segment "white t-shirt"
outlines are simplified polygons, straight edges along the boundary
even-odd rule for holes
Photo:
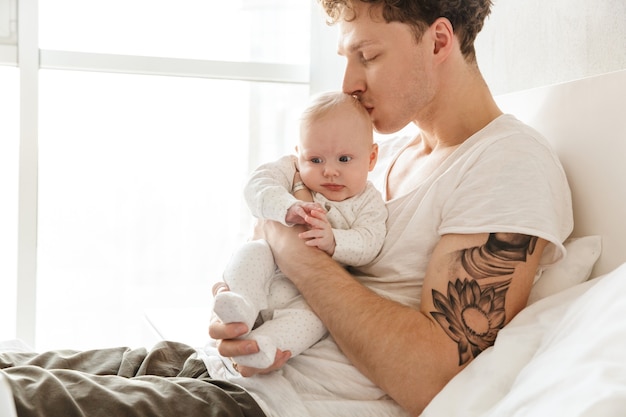
[[[574,227],[569,186],[558,158],[540,134],[509,115],[503,115],[469,138],[450,155],[439,168],[414,190],[388,202],[387,238],[379,255],[369,264],[354,270],[360,280],[381,295],[410,306],[419,306],[423,281],[430,255],[441,236],[450,233],[516,232],[542,237],[550,242],[540,263],[547,265],[558,261],[566,253],[562,243]],[[398,405],[353,367],[329,337],[289,361],[281,371],[257,378],[240,378],[239,383],[250,391],[270,417],[303,416],[340,416],[351,415],[378,417],[407,415]],[[384,196],[387,171],[400,151],[411,142],[412,137],[399,137],[381,142],[377,168],[370,178]],[[217,377],[228,374],[217,358],[205,360],[212,376]]]
[[[461,144],[436,171],[414,190],[387,202],[388,215],[386,239],[381,252],[371,263],[352,271],[364,283],[385,296],[411,306],[419,306],[422,284],[432,251],[443,234],[468,234],[498,232],[513,232],[541,237],[550,242],[544,251],[541,266],[553,264],[564,256],[565,249],[562,243],[574,228],[570,190],[564,171],[555,153],[542,135],[510,115],[502,115]],[[373,171],[372,182],[386,195],[386,179],[389,168],[400,152],[413,138],[393,138],[380,145],[378,170]]]

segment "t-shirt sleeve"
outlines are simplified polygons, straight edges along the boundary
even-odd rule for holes
[[[472,157],[463,162],[468,165],[460,170],[456,188],[445,203],[439,230],[439,234],[458,233],[479,233],[506,232],[521,233],[540,237],[552,243],[545,250],[541,263],[544,267],[559,260],[566,253],[562,243],[570,233],[573,227],[571,198],[570,191],[565,174],[557,157],[547,144],[521,133],[517,133],[500,139],[482,148]]]

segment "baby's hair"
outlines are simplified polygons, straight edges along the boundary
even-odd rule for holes
[[[346,104],[351,104],[355,109],[358,115],[362,117],[366,123],[371,124],[371,120],[367,111],[357,98],[351,95],[336,91],[330,91],[317,94],[310,100],[308,105],[302,113],[301,118],[301,122],[304,124],[309,124],[321,118],[330,113],[339,106]]]

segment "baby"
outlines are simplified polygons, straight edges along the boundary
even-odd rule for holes
[[[303,113],[300,126],[300,138],[295,155],[285,156],[274,162],[262,165],[253,173],[245,189],[246,200],[254,217],[278,221],[285,225],[304,224],[308,229],[299,235],[307,244],[323,250],[343,265],[358,266],[369,263],[380,252],[386,232],[387,211],[381,195],[368,180],[368,173],[374,168],[378,154],[378,146],[374,143],[372,125],[368,113],[355,97],[339,92],[331,92],[317,95]],[[246,243],[235,253],[225,269],[223,278],[230,290],[216,295],[214,302],[214,312],[224,323],[243,322],[252,330],[244,337],[256,340],[260,350],[255,354],[232,358],[238,364],[261,369],[269,367],[274,361],[277,349],[290,352],[294,357],[324,337],[326,330],[320,320],[310,309],[293,284],[276,267],[270,247],[265,240],[254,240]]]

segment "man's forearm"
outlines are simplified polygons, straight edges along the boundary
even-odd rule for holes
[[[319,250],[307,247],[289,234],[293,230],[275,229],[273,224],[269,233],[277,264],[286,275],[291,278],[311,307],[322,320],[342,350],[354,365],[406,409],[417,415],[434,396],[460,368],[454,359],[456,351],[439,326],[431,319],[419,311],[380,297],[354,279],[348,272]]]

